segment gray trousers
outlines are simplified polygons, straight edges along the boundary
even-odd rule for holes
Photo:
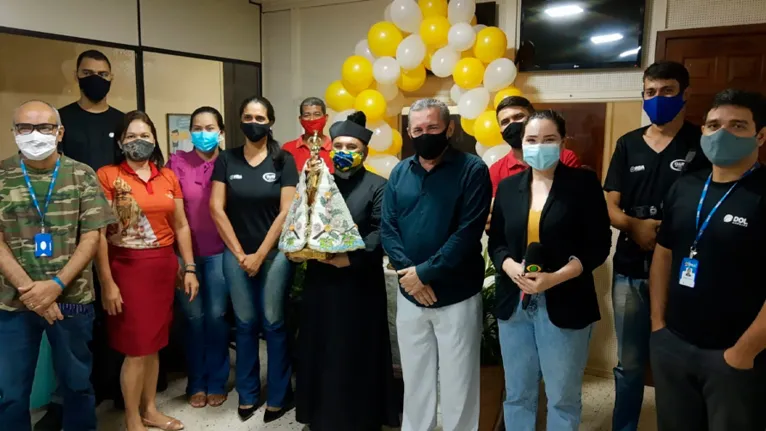
[[[723,350],[711,350],[701,349],[687,342],[666,328],[651,334],[650,355],[655,385],[659,431],[766,431],[766,354],[761,354],[757,359],[755,368],[748,370],[740,370],[730,367],[723,358]]]

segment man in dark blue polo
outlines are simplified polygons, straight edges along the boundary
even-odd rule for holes
[[[448,144],[454,129],[447,105],[437,100],[423,98],[410,107],[408,132],[413,141],[416,155],[402,161],[392,171],[385,192],[381,225],[382,243],[391,263],[400,276],[400,292],[397,303],[397,329],[405,387],[402,431],[430,431],[436,424],[437,390],[437,370],[439,373],[443,431],[478,431],[480,349],[482,325],[482,309],[481,292],[484,276],[481,240],[491,201],[492,187],[487,166],[476,156],[460,152]]]

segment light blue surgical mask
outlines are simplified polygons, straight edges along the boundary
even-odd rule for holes
[[[560,143],[529,144],[524,143],[522,147],[523,153],[523,161],[532,168],[539,171],[547,170],[554,166],[558,161],[560,157]]]
[[[191,137],[192,143],[196,149],[202,152],[206,153],[210,152],[216,148],[219,144],[220,138],[220,132],[216,131],[196,131],[191,133]]]
[[[722,128],[710,135],[703,135],[701,138],[701,148],[703,152],[713,165],[720,166],[730,166],[742,160],[753,153],[758,147],[756,136],[748,137],[739,137]]]

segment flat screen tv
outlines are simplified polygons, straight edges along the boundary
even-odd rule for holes
[[[591,69],[640,68],[645,9],[645,0],[521,0],[520,45],[517,58],[520,71],[570,70]]]

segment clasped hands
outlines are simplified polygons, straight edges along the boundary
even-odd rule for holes
[[[543,272],[525,272],[523,266],[508,257],[503,263],[502,269],[515,284],[526,294],[540,294],[558,284],[555,274]]]
[[[438,301],[433,290],[430,285],[424,285],[417,274],[416,268],[412,266],[396,272],[400,277],[399,282],[403,289],[419,303],[426,306],[432,306]]]
[[[63,291],[59,285],[53,280],[35,281],[28,285],[19,287],[18,289],[21,295],[20,300],[29,310],[33,311],[45,319],[50,325],[54,324],[58,320],[63,320],[63,316],[56,301]]]

